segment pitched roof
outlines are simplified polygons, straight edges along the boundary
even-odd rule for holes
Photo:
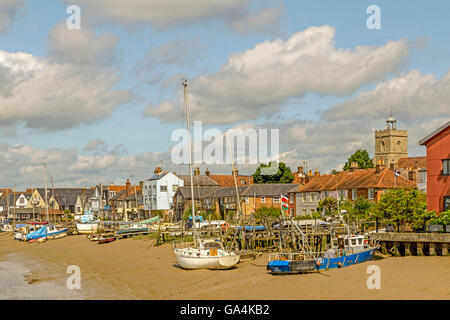
[[[450,121],[448,121],[448,122],[444,124],[440,127],[425,137],[419,141],[419,145],[424,145],[432,138],[437,135],[441,132],[450,127]]]
[[[427,166],[426,161],[426,157],[424,156],[422,157],[409,157],[401,158],[397,161],[396,166],[397,169],[403,168],[407,169],[412,168],[416,168],[416,167],[420,169],[428,167]]]
[[[248,187],[243,193],[244,196],[276,196],[285,195],[289,193],[289,191],[296,187],[298,188],[299,185],[288,183],[290,184],[253,184]]]
[[[194,186],[194,199],[196,200],[200,200],[206,198],[212,193],[218,189],[220,189],[220,187],[216,186]],[[185,187],[180,187],[178,188],[176,193],[178,193],[182,195],[185,199],[190,200],[191,198],[191,189],[190,185],[189,187],[183,186]]]
[[[231,187],[235,186],[234,176],[232,175],[209,175],[210,178],[218,183],[220,186],[225,187]],[[249,185],[253,183],[253,177],[251,176],[245,176],[237,175],[236,178],[236,183],[238,186]],[[244,183],[241,183],[243,179]]]
[[[352,171],[344,171],[334,175],[324,175],[311,180],[311,181],[298,189],[298,192],[309,192],[326,191],[347,189],[370,188],[375,188],[386,189],[398,187],[399,188],[416,188],[417,184],[401,176],[395,178],[395,174],[390,168],[386,168],[379,172],[375,169],[359,169]]]
[[[87,189],[81,188],[58,188],[52,189],[48,188],[48,199],[53,195],[58,203],[62,206],[74,206],[76,203],[79,195],[86,194],[87,196]],[[36,188],[42,198],[45,199],[45,188]]]
[[[170,173],[168,172],[161,172],[161,173],[153,175],[149,180],[148,178],[148,181],[153,180],[158,180],[162,178],[168,174]]]
[[[193,175],[193,179],[194,187],[197,186],[219,186],[219,183],[218,183],[206,175]],[[184,181],[184,186],[190,186],[191,184],[191,180],[190,175],[178,175],[178,178]]]

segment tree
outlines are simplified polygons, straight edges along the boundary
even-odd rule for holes
[[[358,164],[358,168],[363,169],[370,168],[374,168],[374,165],[372,159],[370,159],[369,155],[367,151],[367,150],[358,149],[358,150],[353,153],[345,164],[343,168],[344,171],[348,171],[351,167],[352,162],[356,162]]]
[[[280,209],[272,206],[273,207],[261,207],[256,210],[255,215],[255,216],[259,218],[262,216],[278,217],[280,214]]]
[[[253,176],[254,183],[290,183],[295,179],[289,167],[285,163],[281,162],[279,163],[277,172],[272,175],[261,175],[261,168],[268,168],[275,164],[276,167],[276,162],[269,162],[269,164],[262,163],[256,170]]]
[[[432,214],[427,210],[426,201],[426,196],[425,194],[414,189],[413,190],[405,189],[391,189],[385,192],[376,206],[375,211],[376,216],[386,219],[397,224],[397,229],[399,232],[400,222],[410,222],[415,230],[423,230],[427,220],[431,218]]]
[[[323,212],[326,214],[324,215],[332,216],[336,214],[337,210],[337,199],[336,199],[332,197],[328,197],[324,199],[320,201],[319,201],[317,209],[317,211],[321,213]]]

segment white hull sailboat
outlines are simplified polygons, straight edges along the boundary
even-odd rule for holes
[[[236,253],[227,251],[221,242],[213,239],[206,240],[197,238],[197,232],[194,202],[194,190],[192,170],[192,159],[191,140],[189,136],[189,149],[190,159],[189,168],[191,184],[192,216],[194,222],[193,227],[194,243],[186,247],[177,247],[174,242],[174,253],[177,259],[179,266],[184,269],[229,269],[236,265],[240,261],[240,256]],[[189,123],[190,121],[189,114],[188,91],[187,85],[187,81],[184,81],[184,105],[186,112],[187,129],[190,133]]]
[[[174,250],[179,266],[184,269],[229,269],[236,265],[241,257],[233,252],[227,252],[223,247],[222,243],[214,240],[200,240],[198,245],[185,248],[178,248],[174,246]]]
[[[93,223],[77,223],[76,225],[78,233],[83,234],[97,233],[99,223],[97,222]]]

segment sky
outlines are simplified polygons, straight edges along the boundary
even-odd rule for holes
[[[279,130],[279,160],[287,163],[294,172],[299,164],[326,173],[333,169],[340,169],[352,153],[361,147],[374,156],[374,130],[383,129],[392,107],[400,129],[409,130],[409,156],[425,156],[425,148],[417,144],[419,140],[450,119],[450,42],[448,36],[450,22],[446,16],[450,8],[449,1],[434,1],[432,5],[422,1],[349,1],[186,0],[0,0],[0,186],[24,188],[43,184],[44,162],[56,187],[81,187],[102,183],[123,184],[128,177],[134,184],[152,176],[154,168],[162,163],[163,169],[186,174],[188,166],[174,163],[171,152],[177,142],[170,139],[174,130],[184,126],[182,112],[182,79],[188,79],[191,120],[202,121],[203,129],[216,129],[223,133],[227,128]],[[369,29],[366,22],[374,13],[366,10],[373,4],[380,8],[380,29]],[[217,174],[231,174],[231,165],[203,163],[196,164]],[[72,21],[73,11],[66,11],[71,4],[80,7],[80,29],[68,29],[67,20]],[[256,164],[237,163],[240,173],[253,174]]]

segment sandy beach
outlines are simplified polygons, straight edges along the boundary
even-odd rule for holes
[[[226,300],[231,299],[281,299],[285,300],[312,299],[450,299],[450,257],[414,257],[388,258],[356,265],[340,270],[331,270],[319,273],[285,276],[274,276],[266,273],[267,254],[257,259],[240,263],[236,269],[222,271],[202,270],[185,271],[177,267],[171,244],[155,247],[153,240],[141,240],[127,239],[101,245],[87,240],[85,236],[73,236],[38,244],[21,243],[13,241],[9,235],[0,235],[0,273],[1,299],[193,299],[197,300],[206,299]],[[65,287],[66,280],[70,275],[66,273],[68,265],[78,265],[81,271],[81,290],[70,290]],[[369,276],[366,272],[369,265],[378,265],[381,270],[381,290],[368,289],[366,283]]]

